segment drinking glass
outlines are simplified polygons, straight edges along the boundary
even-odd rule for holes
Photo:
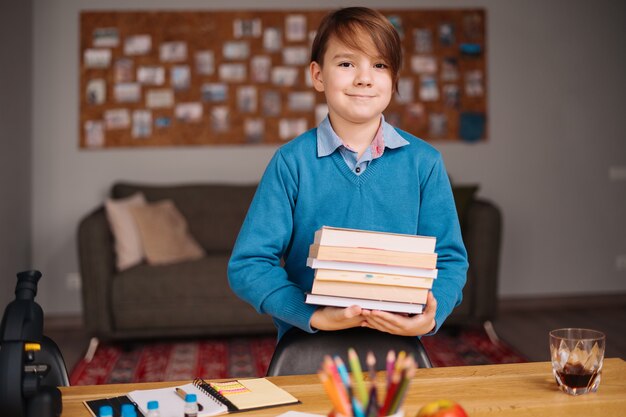
[[[572,395],[578,395],[597,391],[601,380],[601,373],[605,348],[605,336],[602,332],[590,329],[572,328],[555,329],[549,333],[552,368],[557,384],[562,391]]]

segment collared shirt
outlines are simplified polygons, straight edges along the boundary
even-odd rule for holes
[[[358,159],[358,153],[345,144],[333,129],[328,116],[319,125],[317,131],[317,143],[318,157],[328,156],[338,149],[344,160],[348,166],[355,174],[359,175],[363,173],[371,161],[383,155],[385,148],[395,149],[410,143],[400,136],[393,126],[386,123],[382,115],[381,124],[372,142]]]

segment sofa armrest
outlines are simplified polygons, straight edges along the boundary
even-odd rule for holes
[[[116,272],[113,236],[112,236],[104,208],[100,207],[81,220],[78,229],[78,244],[80,271],[82,282],[83,306],[83,312],[86,328],[89,335],[106,338],[112,334],[113,330],[111,311],[111,281]]]
[[[468,208],[464,233],[464,240],[468,254],[470,268],[468,272],[468,279],[474,281],[469,285],[470,291],[470,315],[473,320],[483,321],[493,319],[497,311],[497,296],[502,227],[502,218],[500,209],[492,202],[482,199],[475,199]]]

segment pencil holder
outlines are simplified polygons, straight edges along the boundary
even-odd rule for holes
[[[396,413],[386,416],[383,417],[404,417],[404,410],[398,410]],[[339,413],[334,410],[332,410],[331,413],[328,414],[328,417],[346,417]]]

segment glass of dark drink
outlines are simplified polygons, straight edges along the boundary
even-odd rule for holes
[[[549,333],[550,341],[551,358],[553,373],[560,390],[572,395],[578,395],[597,391],[601,380],[601,373],[605,348],[605,336],[602,332],[589,329],[571,328],[556,329]]]

